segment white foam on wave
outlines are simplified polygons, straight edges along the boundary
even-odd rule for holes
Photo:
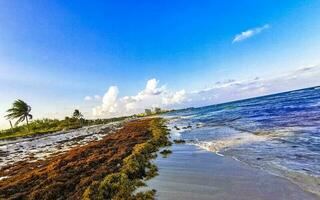
[[[302,128],[298,127],[287,127],[289,128],[284,128],[272,131],[273,132],[258,132],[254,133],[242,131],[240,132],[238,131],[234,134],[233,135],[209,141],[200,141],[196,140],[193,144],[194,144],[205,150],[217,153],[230,148],[242,145],[253,143],[261,142],[274,139],[277,138],[284,138],[290,136],[292,136],[296,130],[300,130]]]
[[[196,114],[193,115],[181,116],[179,117],[182,119],[188,119],[193,118],[199,116]]]
[[[266,141],[275,138],[280,138],[289,136],[293,134],[295,130],[302,128],[300,127],[291,127],[278,130],[273,132],[267,133],[263,133],[259,135],[243,132],[227,137],[218,140],[208,141],[196,141],[194,144],[202,149],[216,153],[218,155],[223,156],[220,152],[227,149],[246,144]],[[305,190],[313,193],[320,196],[320,176],[312,175],[302,172],[303,171],[292,170],[280,164],[273,161],[269,162],[264,162],[262,166],[260,165],[255,166],[263,169],[272,174],[280,176],[286,178],[295,183]],[[241,160],[234,156],[232,156],[233,159],[242,162]]]
[[[177,129],[176,127],[177,126],[172,123],[171,124],[168,124],[168,128],[170,129],[170,134],[173,140],[174,139],[181,139],[181,133],[185,131],[181,129]]]
[[[314,103],[309,106],[311,107],[320,107],[320,101],[315,103]]]
[[[171,135],[173,139],[180,139],[181,137],[181,133],[177,131],[171,131]]]
[[[306,91],[302,90],[298,90],[296,91],[292,91],[289,93],[293,94],[300,93],[304,93]]]
[[[213,152],[218,153],[222,150],[236,146],[243,145],[241,144],[246,144],[254,142],[258,142],[267,140],[269,138],[266,136],[258,136],[253,134],[247,133],[240,133],[229,137],[223,138],[219,140],[209,141],[201,141],[194,143],[198,146],[208,151],[212,151]]]

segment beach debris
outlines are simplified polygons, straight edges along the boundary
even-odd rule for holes
[[[166,135],[170,134],[166,130],[162,120],[158,118],[156,119],[145,119],[128,122],[114,134],[107,134],[100,140],[91,142],[83,146],[76,146],[61,154],[45,159],[38,160],[34,162],[22,161],[11,163],[4,167],[0,171],[0,199],[87,199],[154,199],[155,191],[151,190],[144,192],[133,193],[136,189],[144,184],[142,180],[146,180],[157,175],[157,168],[150,160],[155,158],[155,152],[161,147],[171,145]]]
[[[180,130],[180,128],[175,125],[174,127],[176,130]]]
[[[174,140],[172,141],[176,144],[182,144],[186,143],[186,141],[182,139],[176,139],[178,140]]]
[[[163,157],[167,157],[168,155],[172,153],[172,151],[168,149],[165,149],[163,150],[159,153],[163,155]]]
[[[190,125],[182,127],[182,129],[191,129],[192,127],[193,126]]]

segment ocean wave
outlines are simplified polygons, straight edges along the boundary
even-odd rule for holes
[[[180,126],[192,125],[192,128],[179,132],[179,137],[200,148],[221,155],[230,156],[234,159],[247,164],[253,167],[257,167],[274,174],[285,177],[293,182],[297,183],[300,187],[319,195],[320,195],[320,178],[319,163],[320,159],[319,144],[319,131],[320,95],[319,86],[314,88],[308,88],[304,90],[300,90],[235,102],[228,103],[225,109],[221,106],[214,106],[196,109],[189,112],[186,120],[182,118],[174,124]],[[182,116],[187,113],[181,113]]]
[[[295,171],[285,167],[284,166],[274,162],[270,162],[267,166],[263,167],[268,169],[266,170],[276,175],[289,179],[292,182],[298,185],[303,189],[310,192],[320,196],[320,176],[312,175],[305,173],[301,171]]]
[[[301,170],[299,171],[288,168],[283,165],[278,163],[274,161],[265,161],[264,158],[261,161],[256,159],[256,157],[249,158],[248,156],[242,155],[248,158],[244,160],[231,154],[232,158],[240,162],[248,164],[254,167],[260,168],[272,174],[283,177],[298,185],[303,189],[310,192],[320,196],[320,177],[316,175],[312,174],[305,173]],[[220,140],[208,141],[197,141],[192,143],[202,149],[213,152],[220,156],[225,156],[225,152],[229,149],[233,149],[239,146],[251,143],[258,143],[264,141],[266,141],[272,137],[265,136],[259,136],[247,134],[239,134],[234,136],[225,138]]]
[[[268,137],[254,135],[249,133],[241,133],[229,137],[223,138],[219,140],[207,141],[196,141],[195,144],[196,145],[203,149],[217,153],[223,150],[233,147],[245,144],[256,142],[264,141],[268,139]]]
[[[304,93],[306,91],[302,90],[298,90],[296,91],[292,91],[289,93],[294,94]]]
[[[189,119],[199,116],[196,114],[192,115],[182,116],[179,118],[184,119]]]
[[[309,107],[320,107],[320,101],[309,105]]]

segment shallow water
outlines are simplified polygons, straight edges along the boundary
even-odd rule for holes
[[[261,170],[253,168],[236,161],[231,158],[226,156],[222,157],[201,149],[192,145],[184,144],[174,144],[169,148],[173,151],[168,157],[158,156],[154,162],[159,167],[159,175],[146,182],[148,187],[139,189],[144,192],[144,189],[156,189],[156,200],[206,200],[210,199],[241,200],[292,200],[313,200],[320,199],[316,196],[304,191],[296,185],[287,180],[267,173]]]
[[[289,92],[223,104],[178,111],[165,116],[172,119],[171,128],[173,132],[173,136],[184,139],[207,150],[232,157],[251,166],[257,167],[265,170],[271,173],[285,177],[295,182],[305,189],[320,194],[320,92],[319,87]],[[175,124],[180,130],[174,129]]]

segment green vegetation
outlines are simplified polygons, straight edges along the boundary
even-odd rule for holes
[[[29,136],[37,134],[43,134],[56,132],[58,131],[74,129],[84,127],[82,126],[87,126],[100,124],[104,124],[112,122],[124,120],[125,119],[129,117],[122,117],[106,119],[101,119],[89,120],[81,118],[79,119],[72,117],[64,117],[66,118],[62,120],[54,119],[48,119],[34,120],[27,125],[27,124],[0,131],[0,139],[7,139],[19,137],[24,136]]]
[[[73,129],[80,128],[84,126],[92,125],[103,124],[115,121],[119,121],[131,117],[142,117],[155,115],[165,113],[169,111],[158,108],[150,109],[145,109],[145,113],[142,113],[137,115],[122,117],[106,119],[101,119],[89,120],[85,119],[82,113],[77,109],[75,109],[71,117],[66,117],[62,120],[54,119],[47,119],[47,118],[30,121],[33,117],[30,113],[32,108],[25,102],[19,99],[13,102],[12,108],[8,109],[7,112],[8,114],[5,116],[9,121],[11,128],[4,130],[0,130],[0,139],[7,139],[25,136],[29,136],[37,134],[44,134]],[[16,118],[15,126],[12,126],[11,120],[15,120]],[[26,121],[26,124],[20,126],[19,123]]]
[[[28,119],[30,119],[31,120],[33,116],[30,114],[31,110],[31,106],[30,106],[22,100],[18,99],[19,100],[15,100],[12,106],[12,108],[8,109],[7,112],[8,114],[5,116],[9,121],[12,129],[12,124],[10,120],[15,119],[17,119],[15,125],[17,125],[21,122],[26,121],[27,125],[27,129],[28,127],[28,123],[29,123]]]
[[[154,127],[155,123],[157,128],[161,128],[161,120],[154,118],[146,118],[144,119],[137,119],[124,122],[122,128],[117,130],[112,134],[108,134],[100,140],[92,142],[88,144],[75,147],[64,153],[42,160],[31,162],[20,162],[10,165],[0,172],[0,176],[9,177],[0,181],[0,199],[31,199],[35,200],[62,199],[82,199],[83,195],[93,199],[99,199],[99,194],[103,194],[102,199],[106,199],[103,191],[99,189],[103,181],[113,183],[117,193],[128,191],[124,188],[118,190],[117,187],[128,186],[132,187],[127,180],[139,184],[135,180],[136,177],[144,176],[144,180],[157,175],[157,168],[148,162],[148,158],[154,158],[156,154],[152,152],[157,149],[155,146],[170,144],[164,136],[166,134],[165,129],[157,133]],[[154,193],[152,190],[146,193],[139,193],[135,199],[150,199]],[[130,194],[123,195],[130,197]],[[113,200],[115,195],[111,195]],[[163,134],[158,137],[159,133]],[[120,172],[119,176],[115,176]],[[107,176],[110,178],[105,180]]]
[[[75,109],[73,113],[73,118],[75,118],[79,120],[80,122],[80,126],[82,126],[84,119],[82,113],[77,109]]]
[[[81,112],[77,109],[75,109],[73,113],[73,117],[77,119],[79,119],[83,118],[83,116]]]
[[[164,121],[158,118],[156,118],[151,121],[151,126],[150,131],[153,137],[146,142],[141,144],[137,144],[134,148],[132,154],[125,158],[122,164],[122,166],[119,172],[112,173],[106,176],[101,182],[97,182],[93,184],[87,188],[83,195],[83,199],[87,200],[92,199],[107,199],[120,200],[124,199],[129,200],[139,199],[141,200],[154,199],[155,190],[150,190],[143,192],[134,193],[138,187],[145,186],[143,180],[147,180],[157,175],[157,166],[150,162],[150,160],[155,158],[156,156],[155,152],[159,150],[160,147],[171,145],[171,142],[167,139],[168,132],[164,125]]]

